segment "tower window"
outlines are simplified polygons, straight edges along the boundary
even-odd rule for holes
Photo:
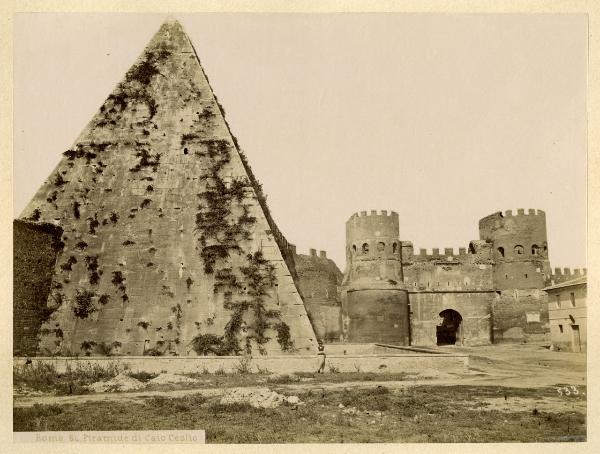
[[[525,279],[529,278],[528,277],[528,275],[526,272],[524,276],[525,276]]]
[[[571,292],[570,295],[570,301],[571,307],[575,307],[575,296],[574,292]]]
[[[393,244],[393,253],[395,254],[397,251],[397,247],[398,245],[395,241]]]
[[[354,253],[356,253],[357,249],[356,245],[353,245],[352,248]]]
[[[559,324],[558,326],[560,334],[561,333],[563,333],[563,325]]]
[[[501,257],[504,257],[505,256],[505,252],[503,247],[498,247],[498,249],[497,250]]]
[[[515,254],[520,255],[522,255],[524,252],[524,247],[521,245],[516,245],[514,248]]]
[[[362,246],[362,249],[363,253],[368,253],[369,251],[369,247],[368,243],[364,243]]]
[[[184,155],[187,155],[188,154],[188,150],[189,149],[185,148],[183,150]]]
[[[540,249],[535,243],[534,245],[532,245],[531,251],[532,255],[539,255]]]
[[[385,249],[385,243],[381,242],[379,242],[377,246],[377,248],[379,252],[383,252]]]

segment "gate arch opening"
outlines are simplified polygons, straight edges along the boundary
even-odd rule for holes
[[[436,328],[437,345],[453,345],[457,343],[462,343],[462,316],[456,311],[452,309],[447,309],[439,313],[441,319],[440,323]]]

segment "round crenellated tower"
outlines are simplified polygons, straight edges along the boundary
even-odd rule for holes
[[[480,220],[479,225],[480,238],[493,244],[494,272],[495,286],[497,290],[514,289],[538,289],[543,288],[550,275],[550,269],[546,229],[546,219],[544,211],[531,209],[527,211],[519,208],[515,214],[510,210],[494,213]]]
[[[399,238],[399,218],[397,213],[372,210],[368,215],[366,211],[352,215],[346,223],[346,250],[347,264],[342,289],[342,313],[343,331],[346,342],[358,343],[363,342],[384,342],[408,345],[410,339],[408,295],[403,283],[401,255],[401,244]]]

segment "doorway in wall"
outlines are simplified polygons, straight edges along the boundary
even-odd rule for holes
[[[461,330],[462,318],[460,314],[456,311],[451,309],[441,311],[439,315],[442,319],[440,324],[436,328],[437,345],[453,345],[462,340],[462,334]]]

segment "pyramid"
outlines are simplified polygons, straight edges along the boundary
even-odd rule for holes
[[[294,279],[293,253],[269,213],[262,190],[230,129],[191,43],[179,23],[171,20],[163,25],[69,150],[19,217],[24,222],[59,226],[63,231],[47,299],[48,316],[40,325],[37,355],[79,355],[116,354],[126,355],[283,354],[316,352],[316,338]]]

